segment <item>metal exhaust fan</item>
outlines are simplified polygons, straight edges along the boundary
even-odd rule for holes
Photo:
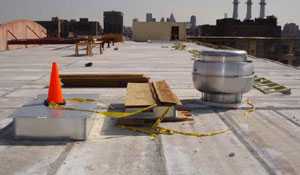
[[[203,101],[221,104],[237,104],[241,103],[243,94],[251,90],[253,84],[254,76],[254,67],[252,61],[247,60],[247,52],[243,51],[223,50],[211,50],[207,51],[201,51],[198,58],[194,61],[193,76],[193,80],[195,88],[203,93]]]

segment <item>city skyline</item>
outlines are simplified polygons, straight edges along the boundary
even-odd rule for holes
[[[232,15],[232,0],[221,1],[213,0],[209,1],[201,0],[189,0],[189,3],[177,0],[165,0],[161,2],[156,1],[134,0],[124,0],[120,2],[119,0],[112,0],[108,2],[103,0],[89,0],[89,2],[77,0],[28,0],[24,1],[12,0],[2,0],[0,4],[0,23],[16,19],[48,20],[52,17],[55,16],[66,19],[77,19],[81,17],[87,17],[92,20],[96,20],[103,24],[103,11],[115,10],[124,12],[124,22],[126,26],[131,26],[133,18],[137,18],[141,21],[144,21],[146,13],[152,13],[154,18],[158,19],[169,17],[171,13],[173,13],[177,21],[188,21],[193,14],[197,17],[197,24],[215,24],[216,19],[223,18],[226,12],[230,18]],[[293,23],[300,24],[300,14],[296,14],[296,8],[300,3],[295,0],[290,0],[289,3],[279,0],[269,0],[267,3],[267,11],[266,15],[274,15],[278,17],[279,24],[283,26],[286,23]],[[240,0],[239,11],[239,19],[243,20],[246,15],[246,0]],[[252,17],[254,18],[259,17],[259,0],[253,0],[253,10]]]

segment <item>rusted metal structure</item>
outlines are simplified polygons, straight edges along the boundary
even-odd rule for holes
[[[10,45],[27,45],[32,44],[37,45],[41,45],[45,44],[46,45],[50,45],[55,44],[53,45],[60,44],[76,44],[76,43],[84,40],[86,39],[79,39],[81,38],[75,39],[71,39],[53,38],[40,38],[36,39],[16,39],[7,41],[7,44]]]
[[[82,41],[87,41],[90,39],[88,38],[71,38],[67,39],[59,38],[49,38],[43,37],[45,38],[27,39],[21,39],[15,38],[7,41],[7,44],[10,45],[28,45],[32,44],[37,45],[41,45],[46,44],[44,45],[61,44],[74,44],[78,43]],[[122,42],[123,40],[123,39],[122,35],[116,35],[113,34],[109,35],[105,35],[101,37],[95,38],[97,37],[93,37],[93,39],[97,41],[101,41],[105,43],[111,43]]]
[[[100,54],[104,53],[103,52],[105,43],[107,43],[107,47],[114,46],[115,43],[119,42],[123,42],[123,36],[118,34],[106,34],[108,35],[104,35],[101,37],[92,37],[92,36],[81,38],[70,38],[66,39],[62,38],[50,38],[44,37],[46,38],[28,39],[17,39],[17,38],[7,41],[7,47],[13,45],[25,45],[25,47],[28,45],[47,45],[68,44],[74,44],[75,46],[75,55],[79,57],[79,47],[83,45],[86,49],[86,53],[89,57],[93,55],[92,49],[99,45]]]
[[[29,20],[14,20],[16,21],[12,21],[2,24],[0,27],[0,51],[3,51],[11,49],[28,47],[28,45],[19,45],[9,46],[7,41],[12,40],[36,39],[40,39],[46,37],[47,33],[46,29],[44,28],[40,25],[39,24]]]

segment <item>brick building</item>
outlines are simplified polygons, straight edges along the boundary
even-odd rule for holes
[[[282,27],[277,24],[277,18],[274,16],[269,16],[266,18],[257,18],[254,20],[249,20],[241,21],[236,19],[230,18],[226,18],[217,20],[217,24],[215,25],[202,25],[201,28],[201,35],[204,36],[227,36],[248,37],[280,37],[281,35],[281,28]]]
[[[122,12],[114,11],[105,11],[103,17],[104,15],[104,34],[123,34],[123,14]]]
[[[56,18],[58,17],[53,17],[51,21],[35,21],[47,29],[47,36],[50,37],[59,37],[66,38],[70,37],[87,36],[96,36],[100,35],[102,31],[101,28],[100,23],[97,21],[89,21],[88,18],[80,18],[79,21],[75,20],[70,20],[70,21],[62,19]]]

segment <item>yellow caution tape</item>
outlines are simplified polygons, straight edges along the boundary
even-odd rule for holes
[[[106,117],[119,118],[126,118],[137,115],[138,114],[145,112],[151,109],[152,109],[158,105],[154,104],[150,106],[140,110],[138,110],[134,112],[99,112],[96,114],[100,114]]]
[[[152,126],[152,128],[157,128],[161,122],[162,120],[163,122],[163,120],[168,112],[169,112],[170,108],[169,106],[162,114],[159,118],[158,116],[158,118]]]
[[[224,133],[228,131],[228,129],[226,130],[216,131],[204,133],[196,132],[185,132],[177,130],[166,128],[160,127],[159,125],[163,120],[170,109],[171,108],[167,108],[162,114],[155,122],[151,127],[152,128],[146,128],[132,127],[123,125],[119,125],[120,128],[124,128],[132,131],[144,133],[149,135],[152,140],[156,138],[159,135],[173,135],[177,134],[187,136],[200,137],[204,137],[213,136]]]
[[[97,100],[92,99],[78,98],[70,98],[65,100],[68,102],[72,102],[85,103],[92,103],[96,101]]]
[[[161,133],[168,135],[172,135],[177,134],[188,136],[201,137],[205,137],[218,135],[224,133],[228,131],[228,129],[224,130],[209,132],[205,133],[199,132],[185,132],[172,129],[166,128],[158,127]]]
[[[71,107],[66,107],[61,105],[50,103],[49,106],[49,108],[53,109],[62,110],[78,111],[82,112],[86,112],[95,113],[104,117],[116,118],[118,119],[122,118],[126,118],[142,113],[151,109],[152,109],[158,105],[154,104],[150,106],[140,110],[138,110],[134,112],[102,112],[94,110],[90,110],[82,109]]]
[[[166,128],[160,127],[159,126],[155,128],[146,128],[134,127],[122,125],[118,125],[118,127],[130,130],[136,132],[140,132],[149,135],[151,139],[155,139],[158,135],[175,135],[175,134],[187,136],[198,137],[206,137],[213,136],[225,133],[225,132],[229,131],[229,129],[217,131],[209,132],[189,132],[181,131],[173,129]]]
[[[161,122],[169,111],[170,107],[169,106],[162,114],[154,123],[150,128],[133,127],[129,126],[122,125],[118,125],[118,127],[125,129],[127,129],[131,131],[143,133],[149,135],[151,139],[155,139],[158,135],[172,135],[177,134],[186,136],[201,137],[213,136],[227,132],[228,130],[215,131],[211,132],[204,133],[198,132],[185,132],[167,128],[164,128],[159,126]],[[104,117],[115,118],[119,119],[123,118],[127,118],[144,112],[149,110],[152,109],[158,105],[154,104],[146,108],[132,112],[102,112],[94,110],[88,110],[63,106],[61,105],[49,103],[49,108],[53,109],[64,110],[78,111],[85,112],[95,113]],[[74,99],[68,99],[65,101],[72,101],[81,103],[92,102],[93,102],[92,99],[72,98]]]
[[[151,139],[155,139],[159,133],[158,133],[156,129],[152,128],[148,128],[134,127],[122,125],[116,125],[121,128],[130,130],[131,131],[143,133],[149,135]]]
[[[246,110],[244,113],[244,117],[248,118],[250,114],[256,111],[256,108],[252,101],[248,98],[246,101],[246,102],[250,107],[250,109]]]

